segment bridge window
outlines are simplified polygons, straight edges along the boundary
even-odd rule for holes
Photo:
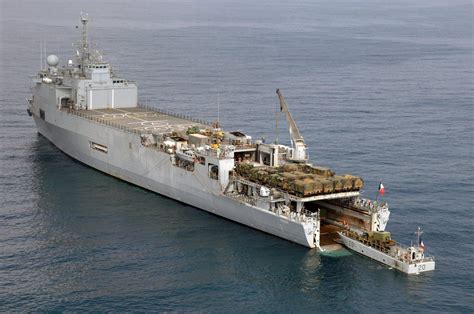
[[[44,120],[45,120],[45,112],[41,109],[39,110],[40,116],[40,118]]]

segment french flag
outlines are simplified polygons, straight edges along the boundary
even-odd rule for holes
[[[385,189],[383,184],[381,183],[383,182],[380,182],[378,190],[381,196],[384,196],[385,192]]]
[[[419,243],[419,247],[423,250],[425,250],[425,248],[422,238],[420,237]]]

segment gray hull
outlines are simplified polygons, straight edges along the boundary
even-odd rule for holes
[[[71,157],[100,171],[152,191],[180,201],[209,212],[299,244],[311,248],[315,247],[313,230],[315,226],[309,222],[300,222],[261,208],[238,202],[221,194],[222,188],[217,181],[204,180],[207,174],[205,167],[197,167],[194,172],[185,171],[181,168],[172,166],[169,155],[162,152],[143,147],[140,142],[140,137],[136,134],[131,133],[75,116],[62,111],[57,111],[54,115],[55,124],[46,121],[34,115],[38,131],[62,151]],[[90,148],[90,142],[99,143],[108,147],[108,154]]]

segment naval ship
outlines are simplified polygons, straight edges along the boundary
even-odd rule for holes
[[[60,64],[58,56],[50,55],[46,58],[46,64],[32,79],[32,95],[28,100],[27,112],[34,119],[38,132],[69,156],[95,169],[130,183],[228,219],[304,246],[324,251],[342,247],[336,241],[345,234],[372,234],[385,231],[390,213],[387,203],[361,198],[363,179],[349,174],[338,175],[330,169],[314,165],[309,162],[306,145],[290,112],[282,92],[277,90],[281,112],[286,119],[291,140],[290,146],[256,140],[242,132],[222,129],[218,123],[212,123],[138,103],[137,84],[117,75],[97,50],[90,50],[88,34],[88,15],[81,15],[82,37],[77,46],[76,57]]]

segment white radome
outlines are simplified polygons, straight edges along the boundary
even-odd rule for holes
[[[48,65],[53,67],[58,65],[59,61],[59,58],[55,55],[49,55],[47,58],[47,63]]]

